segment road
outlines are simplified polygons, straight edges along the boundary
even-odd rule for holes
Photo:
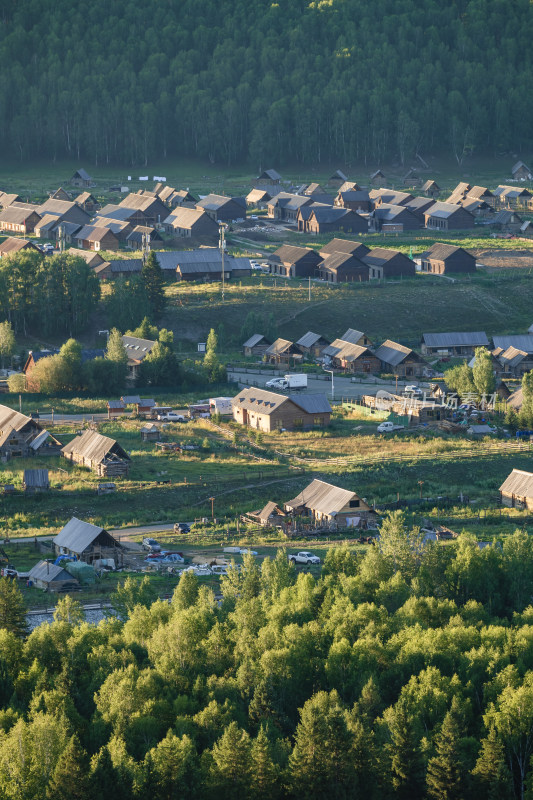
[[[343,398],[356,398],[364,394],[375,395],[379,389],[394,393],[396,389],[396,382],[381,382],[355,383],[349,378],[335,375],[333,383],[334,395],[332,397],[332,382],[318,376],[308,375],[308,382],[307,393],[325,393],[331,399],[339,400]],[[255,373],[234,371],[229,373],[230,378],[244,385],[264,387],[267,381],[276,376],[271,372]],[[398,391],[402,389],[399,382]]]
[[[85,421],[104,421],[108,419],[107,413],[95,413],[73,414],[65,414],[56,412],[53,416],[51,413],[39,413],[39,421],[53,421],[57,425],[63,422],[79,422],[81,423]]]

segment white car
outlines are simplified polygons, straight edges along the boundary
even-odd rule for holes
[[[320,557],[317,556],[307,551],[301,551],[297,553],[289,555],[289,561],[295,564],[297,563],[302,564],[314,564],[316,565],[321,563]]]
[[[171,422],[186,422],[186,417],[181,414],[176,413],[178,412],[170,412],[160,417],[161,420]]]

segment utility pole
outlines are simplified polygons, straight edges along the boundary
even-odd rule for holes
[[[221,253],[222,265],[222,301],[224,300],[225,280],[225,266],[224,261],[225,239],[225,227],[223,223],[219,223],[219,232],[220,236],[219,243]]]
[[[148,239],[148,235],[144,232],[142,235],[142,248],[141,246],[142,254],[142,262],[143,266],[145,265],[149,251],[150,251],[150,247]]]
[[[65,229],[63,224],[61,224],[58,229],[59,239],[59,249],[60,253],[63,253],[65,249]]]
[[[308,296],[308,300],[311,301],[311,276],[309,276],[309,285]]]
[[[214,501],[215,497],[210,497],[212,509],[212,520],[214,520]]]

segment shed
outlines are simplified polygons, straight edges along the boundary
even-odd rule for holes
[[[74,186],[85,188],[89,188],[94,186],[95,184],[93,180],[89,174],[83,168],[79,168],[73,175],[70,180],[69,183]]]
[[[377,350],[375,355],[381,362],[382,368],[384,372],[390,372],[401,377],[418,377],[423,375],[424,371],[427,367],[427,363],[415,352],[409,348],[387,339]]]
[[[61,565],[57,565],[46,560],[42,560],[31,569],[28,575],[28,583],[37,588],[49,591],[58,591],[70,584],[75,586],[79,584]]]
[[[532,174],[530,169],[523,161],[519,160],[511,167],[511,172],[513,179],[518,180],[532,180]]]
[[[436,181],[429,179],[422,185],[421,190],[427,197],[435,198],[439,195],[441,190]]]
[[[107,402],[108,419],[109,419],[123,415],[125,412],[125,406],[122,400],[113,401],[111,400]]]
[[[427,251],[420,255],[421,266],[421,270],[428,273],[437,274],[476,272],[476,258],[461,247],[447,244],[436,243]]]
[[[422,337],[421,346],[421,350],[424,355],[463,356],[473,356],[477,347],[489,347],[489,341],[486,332],[476,331],[478,332],[456,332],[434,333],[424,333]]]
[[[49,490],[50,486],[48,469],[25,469],[23,475],[23,488],[26,493],[35,493]]]
[[[101,477],[110,476],[127,476],[131,459],[124,449],[114,439],[89,430],[74,439],[61,450],[62,455],[73,462],[91,469]]]
[[[266,349],[265,354],[265,360],[274,364],[283,364],[288,366],[291,362],[302,361],[303,357],[301,353],[294,343],[288,340],[277,338],[273,344]]]
[[[511,473],[499,488],[502,505],[509,507],[525,508],[529,510],[533,510],[533,473],[517,469],[513,469]]]
[[[73,517],[53,539],[54,548],[57,555],[69,555],[87,563],[91,563],[97,558],[110,557],[122,561],[122,551],[119,543],[105,529]]]
[[[267,339],[262,334],[256,333],[251,336],[243,345],[243,351],[245,356],[258,356],[262,357],[272,342]]]
[[[319,359],[322,354],[324,349],[331,342],[320,334],[309,331],[298,339],[295,344],[301,351],[303,353]]]
[[[141,427],[140,433],[142,441],[156,441],[160,438],[160,434],[158,426],[153,423],[147,423]]]

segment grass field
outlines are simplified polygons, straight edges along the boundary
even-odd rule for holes
[[[310,329],[332,339],[338,337],[349,327],[362,330],[377,341],[389,338],[402,342],[419,343],[422,332],[465,330],[485,330],[487,334],[524,333],[531,323],[531,310],[533,306],[533,276],[518,274],[498,276],[479,275],[453,283],[447,280],[420,275],[408,280],[383,284],[375,282],[331,286],[312,282],[310,302],[308,282],[263,276],[253,277],[226,285],[222,302],[220,284],[183,285],[174,283],[167,288],[169,302],[164,319],[165,326],[174,328],[179,342],[185,338],[191,342],[204,341],[209,329],[223,325],[225,336],[220,343],[221,349],[230,351],[243,342],[239,331],[250,310],[268,317],[271,312],[276,320],[278,335],[294,341]]]

